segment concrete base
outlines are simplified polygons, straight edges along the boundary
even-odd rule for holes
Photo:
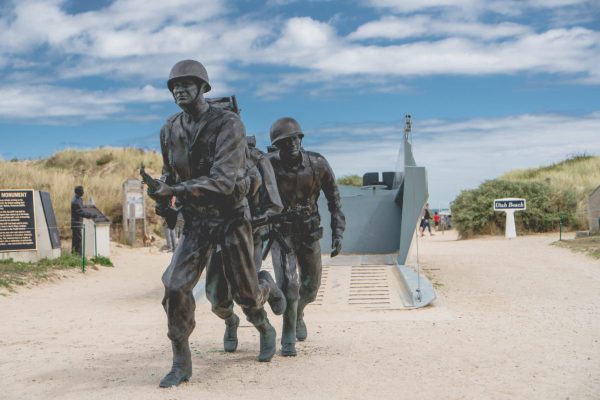
[[[61,249],[47,249],[44,251],[26,251],[4,252],[0,252],[0,259],[4,260],[7,259],[12,259],[18,262],[26,262],[31,263],[36,262],[44,258],[52,259],[60,257],[61,253]]]
[[[12,259],[19,262],[36,262],[42,259],[47,258],[52,259],[60,257],[61,253],[61,248],[53,249],[51,244],[49,231],[39,191],[35,190],[33,193],[35,228],[36,241],[37,249],[33,250],[14,251],[4,252],[0,252],[0,259]]]

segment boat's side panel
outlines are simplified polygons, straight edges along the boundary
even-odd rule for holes
[[[404,189],[402,195],[402,220],[399,244],[399,254],[397,262],[400,265],[404,265],[414,237],[415,229],[419,220],[428,197],[427,180],[426,171],[424,167],[414,167],[406,166],[404,182]]]
[[[358,253],[369,254],[386,254],[398,251],[400,236],[401,207],[393,200],[397,191],[379,190],[372,193],[363,190],[360,195],[350,196],[342,196],[342,210],[346,217],[347,226],[344,234],[342,254]],[[330,216],[328,211],[326,199],[322,196],[319,200],[319,208],[322,220],[322,226],[324,230],[324,235],[321,241],[321,248],[324,253],[329,253],[331,248],[331,239]]]

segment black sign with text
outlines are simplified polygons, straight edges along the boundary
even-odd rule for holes
[[[0,252],[27,250],[36,250],[35,218],[34,211],[33,190],[0,190]]]

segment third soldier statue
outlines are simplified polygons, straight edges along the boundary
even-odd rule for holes
[[[317,153],[303,150],[300,145],[304,135],[298,122],[292,118],[282,118],[274,122],[270,130],[271,143],[277,150],[267,154],[275,172],[280,195],[284,206],[284,212],[300,208],[308,209],[307,213],[291,213],[291,217],[284,220],[277,228],[284,238],[286,246],[282,246],[278,241],[273,242],[271,251],[277,283],[286,296],[287,304],[283,319],[282,346],[282,356],[296,356],[295,342],[305,340],[307,336],[307,328],[303,317],[306,305],[314,301],[320,286],[322,268],[320,242],[322,231],[317,203],[321,190],[325,195],[331,215],[332,243],[332,258],[341,251],[345,219],[341,209],[340,197],[333,172],[325,158]],[[299,282],[297,268],[299,269]]]

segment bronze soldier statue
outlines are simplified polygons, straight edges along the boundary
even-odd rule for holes
[[[249,208],[246,197],[250,184],[246,171],[246,152],[245,129],[237,114],[208,104],[203,94],[210,90],[208,75],[203,65],[195,60],[182,60],[172,67],[167,85],[182,112],[172,115],[161,129],[160,140],[164,172],[152,189],[149,185],[148,194],[157,201],[156,210],[158,214],[166,217],[174,210],[169,206],[173,195],[181,206],[184,222],[182,237],[162,278],[165,289],[163,304],[168,320],[168,336],[172,342],[173,358],[172,370],[160,381],[160,387],[170,387],[188,380],[192,374],[192,363],[188,339],[195,326],[195,301],[192,291],[217,245],[221,247],[222,261],[220,273],[230,288],[233,298],[241,307],[247,318],[260,332],[260,346],[259,361],[269,361],[275,353],[276,332],[267,319],[263,304],[268,300],[275,314],[281,314],[285,307],[285,299],[270,275],[263,271],[258,278],[253,261],[253,247]]]
[[[74,195],[71,202],[71,218],[72,240],[72,253],[80,255],[82,254],[82,236],[83,218],[92,218],[95,216],[83,209],[83,202],[82,198],[84,194],[84,190],[83,186],[76,186],[74,189]]]
[[[261,221],[275,215],[279,214],[283,208],[277,187],[275,176],[271,165],[262,152],[256,148],[255,136],[246,136],[248,147],[247,154],[247,170],[252,182],[247,197],[252,218],[256,221]],[[220,251],[213,255],[207,270],[206,296],[212,306],[212,311],[225,321],[224,352],[235,352],[238,346],[237,329],[239,325],[239,318],[233,311],[233,302],[231,289],[222,275],[222,255]],[[254,258],[254,265],[259,274],[262,262],[262,254],[263,244],[262,233],[265,226],[253,228]]]
[[[295,342],[305,340],[307,336],[307,329],[303,318],[306,305],[314,301],[320,286],[322,266],[319,241],[322,236],[317,200],[322,190],[325,195],[331,215],[332,243],[332,258],[341,251],[343,232],[345,228],[345,218],[342,212],[339,192],[333,172],[325,158],[318,153],[306,151],[301,148],[301,142],[304,135],[298,122],[292,118],[282,118],[274,122],[270,130],[271,143],[278,149],[268,154],[276,176],[279,192],[285,208],[284,212],[302,207],[310,209],[308,213],[293,213],[279,225],[278,229],[284,237],[287,249],[276,240],[273,244],[271,251],[277,283],[286,296],[287,304],[283,319],[282,346],[282,356],[296,356]],[[300,278],[298,282],[297,266],[299,270]]]

